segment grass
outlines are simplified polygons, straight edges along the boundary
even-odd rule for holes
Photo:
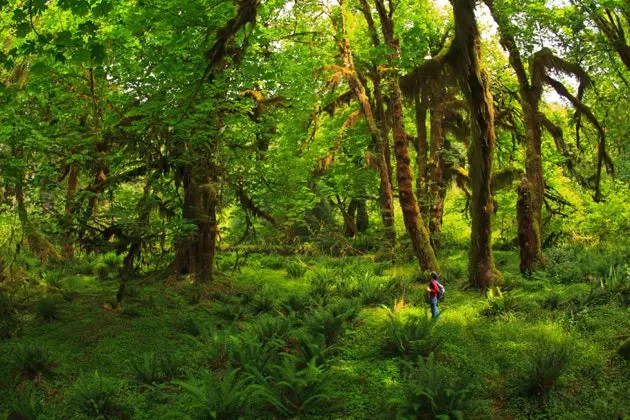
[[[332,260],[320,257],[303,258],[308,269],[302,277],[287,278],[287,264],[282,258],[268,258],[259,264],[245,265],[230,278],[220,278],[209,293],[203,288],[195,291],[200,297],[194,306],[190,302],[190,284],[185,281],[144,283],[130,304],[142,316],[128,317],[106,306],[116,291],[116,279],[99,282],[96,277],[67,273],[61,288],[76,297],[60,304],[64,315],[54,322],[43,322],[34,304],[52,290],[44,283],[36,290],[29,311],[19,308],[20,333],[0,342],[0,376],[16,380],[0,382],[0,417],[12,407],[57,418],[74,418],[89,411],[85,396],[93,398],[110,415],[124,414],[131,418],[186,418],[202,412],[221,412],[248,418],[267,415],[337,418],[362,418],[411,413],[404,404],[425,398],[412,393],[413,383],[421,383],[436,402],[433,412],[451,415],[462,407],[481,407],[497,418],[515,417],[586,418],[630,413],[630,402],[624,396],[630,382],[630,364],[617,355],[618,348],[630,334],[630,316],[617,294],[604,287],[605,294],[594,296],[592,284],[541,274],[537,278],[523,279],[518,274],[518,260],[509,253],[496,252],[506,278],[511,279],[502,301],[491,301],[474,290],[465,290],[466,254],[463,250],[440,255],[448,296],[440,305],[442,314],[428,335],[440,345],[431,362],[416,357],[430,355],[434,343],[407,355],[408,342],[427,336],[417,325],[403,335],[405,319],[424,319],[430,309],[424,300],[425,283],[418,282],[416,264],[384,264],[376,269],[373,262],[359,257]],[[42,365],[54,367],[54,377],[30,372],[29,368],[19,368],[12,356],[21,347],[45,348],[55,359]],[[385,333],[399,315],[402,319],[397,331],[407,345],[384,356]],[[542,351],[540,342],[558,343],[567,340],[573,343],[568,361],[562,352]],[[435,377],[412,377],[413,370],[429,362]],[[619,268],[601,275],[616,282],[615,292],[624,288]],[[222,383],[229,398],[225,403],[213,399]],[[321,405],[333,406],[330,412],[321,412],[316,404],[309,405],[309,394]],[[470,377],[477,386],[472,393],[460,383]],[[251,376],[247,369],[264,369],[264,380]],[[405,301],[393,308],[393,296],[404,291]],[[240,404],[244,397],[253,398],[251,404]],[[378,297],[383,287],[388,290],[385,298]],[[433,386],[431,380],[445,384],[443,388]],[[108,256],[110,267],[117,261]]]

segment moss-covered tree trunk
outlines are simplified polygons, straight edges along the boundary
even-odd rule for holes
[[[426,185],[428,162],[428,148],[426,118],[428,110],[426,99],[421,101],[420,94],[416,94],[414,98],[415,120],[417,135],[414,141],[414,147],[416,151],[416,164],[417,168],[416,185],[416,195],[421,214],[428,214],[429,207],[428,205],[429,201],[427,196]]]
[[[508,52],[510,64],[516,74],[519,85],[519,94],[522,110],[527,142],[525,163],[526,173],[526,178],[520,185],[518,189],[517,219],[518,223],[518,237],[521,257],[520,268],[522,272],[529,272],[538,268],[545,262],[542,250],[542,212],[544,189],[541,150],[542,141],[541,120],[539,113],[539,108],[542,91],[542,86],[531,86],[518,47],[506,21],[495,8],[493,0],[484,0],[499,28],[501,43]]]
[[[378,149],[377,164],[380,179],[379,196],[380,212],[384,227],[384,233],[388,250],[388,254],[393,255],[396,237],[394,222],[393,191],[390,180],[389,167],[387,163],[388,155],[388,142],[387,133],[383,133],[377,125],[372,108],[363,85],[358,77],[353,61],[351,48],[345,34],[345,23],[343,11],[341,9],[340,24],[337,29],[339,37],[338,41],[339,51],[345,68],[349,70],[346,79],[351,90],[359,103],[370,132],[372,143],[377,145]],[[377,79],[375,92],[378,102],[382,104],[382,96],[380,92],[380,84]]]
[[[175,269],[177,274],[193,274],[197,282],[209,282],[213,280],[213,265],[216,248],[216,237],[218,230],[216,218],[217,197],[216,188],[210,177],[202,175],[193,176],[191,168],[186,168],[183,175],[184,193],[183,215],[184,219],[195,226],[193,233],[186,237],[179,240],[176,244],[176,250]]]
[[[365,199],[356,200],[357,204],[356,223],[357,230],[359,233],[367,231],[369,224],[369,216],[367,208],[367,203]]]
[[[19,169],[20,173],[14,174],[16,181],[14,191],[17,207],[19,219],[30,250],[33,254],[38,256],[42,262],[46,262],[49,257],[59,258],[57,251],[47,238],[43,236],[41,232],[30,221],[24,195],[24,181],[25,173]],[[12,155],[15,160],[23,160],[25,157],[24,149],[20,147],[14,147],[12,150]]]
[[[74,247],[72,239],[73,234],[72,223],[72,214],[74,195],[76,191],[78,183],[78,177],[79,171],[77,167],[73,165],[71,165],[68,175],[68,181],[66,193],[66,202],[64,216],[64,226],[63,247],[62,254],[64,258],[74,258]]]
[[[444,197],[445,189],[443,177],[443,169],[441,153],[444,143],[443,118],[444,114],[442,104],[438,103],[431,108],[430,124],[431,128],[431,133],[430,152],[431,156],[430,167],[430,202],[431,204],[429,212],[429,229],[432,235],[432,242],[435,249],[439,248],[441,235],[443,211],[444,211]]]
[[[461,87],[470,109],[471,129],[472,136],[469,151],[470,176],[472,191],[471,209],[472,229],[469,256],[469,275],[471,284],[483,290],[493,287],[500,282],[501,276],[494,264],[491,242],[491,218],[493,211],[493,204],[491,186],[492,164],[495,141],[494,114],[492,96],[489,89],[488,75],[481,69],[481,41],[474,13],[475,2],[471,0],[453,0],[455,24],[455,37],[449,53],[449,58],[458,75]]]
[[[391,93],[392,119],[392,131],[394,143],[394,150],[396,161],[396,177],[398,182],[399,198],[406,229],[410,237],[414,251],[422,270],[437,270],[439,266],[433,249],[430,242],[429,234],[421,217],[413,191],[413,178],[410,163],[410,157],[408,149],[408,141],[404,126],[404,119],[402,103],[402,97],[397,76],[390,73],[387,78],[387,83]],[[392,51],[388,58],[390,68],[394,68],[397,59],[400,53],[400,42],[394,35],[394,26],[392,16],[394,10],[387,10],[382,0],[375,0],[376,8],[378,13],[385,42]]]
[[[526,174],[526,182],[521,184],[518,189],[519,201],[523,201],[523,205],[517,205],[518,234],[521,260],[520,265],[521,272],[528,272],[536,269],[543,265],[544,259],[542,248],[542,212],[544,189],[544,183],[542,169],[541,147],[542,139],[541,127],[537,115],[537,109],[533,108],[534,104],[529,104],[522,98],[524,119],[527,136],[527,145],[525,162]],[[521,96],[525,95],[523,87],[521,87]],[[524,224],[520,221],[529,221]]]

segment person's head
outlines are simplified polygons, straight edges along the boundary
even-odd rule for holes
[[[436,272],[434,271],[433,270],[430,274],[430,280],[438,280],[438,276]]]

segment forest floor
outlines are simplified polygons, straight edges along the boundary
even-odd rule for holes
[[[131,284],[121,312],[110,309],[119,282],[114,276],[82,274],[68,268],[31,283],[28,299],[20,310],[20,332],[12,339],[0,340],[0,415],[15,411],[36,418],[82,418],[94,416],[142,419],[186,418],[200,414],[199,400],[205,404],[205,417],[285,418],[289,417],[356,418],[456,415],[461,410],[466,418],[624,418],[630,415],[630,364],[617,355],[618,346],[630,335],[629,285],[612,284],[616,272],[575,276],[572,258],[558,251],[549,268],[527,279],[520,276],[515,252],[496,252],[495,257],[505,279],[501,294],[487,297],[465,287],[467,256],[463,250],[440,256],[446,296],[440,304],[441,316],[433,324],[425,298],[425,287],[414,264],[387,265],[366,257],[289,257],[250,255],[233,274],[229,268],[209,287],[198,287],[185,280],[167,282],[146,278]],[[29,349],[40,349],[50,357],[51,374],[27,367],[38,362],[29,362]],[[251,393],[245,397],[227,386],[229,366],[239,367],[238,377]],[[226,386],[221,391],[202,381],[205,369]],[[202,391],[197,399],[182,382]],[[41,299],[55,302],[47,311]]]

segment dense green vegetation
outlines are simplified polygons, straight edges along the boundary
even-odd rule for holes
[[[205,0],[201,1],[15,0],[0,3],[0,416],[11,419],[84,418],[630,418],[630,183],[629,146],[630,7],[622,1],[453,0],[449,3],[424,0]],[[438,318],[431,318],[427,296],[428,272],[437,271],[446,290]]]

